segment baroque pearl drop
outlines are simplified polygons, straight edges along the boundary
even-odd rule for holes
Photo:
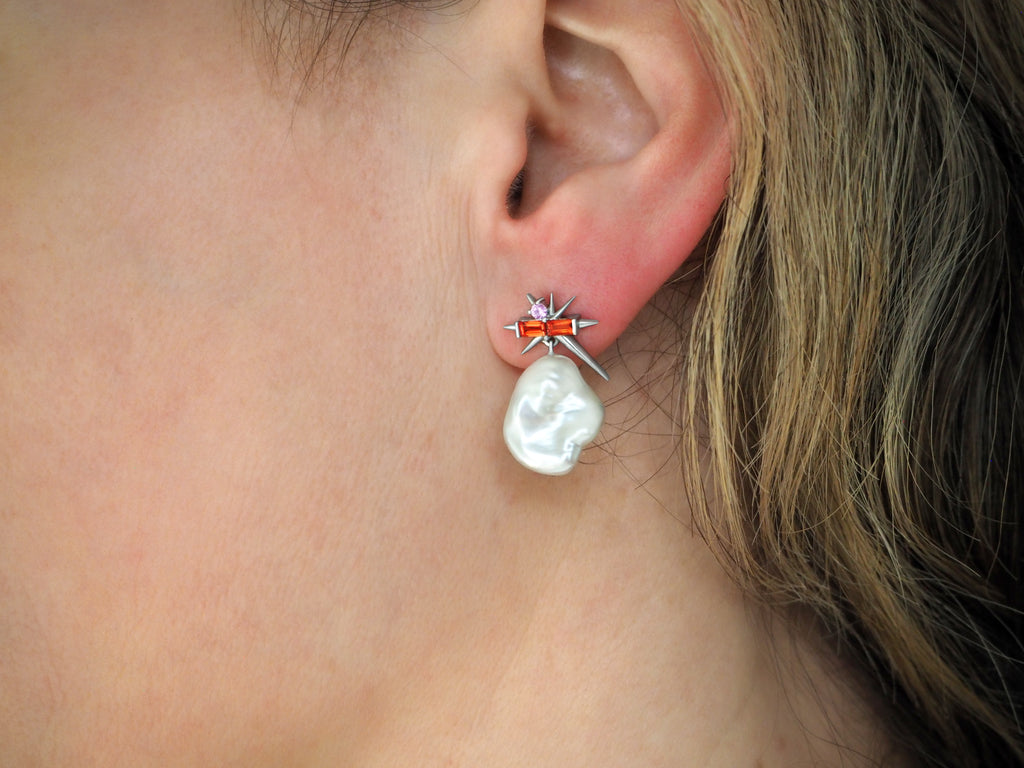
[[[565,475],[576,465],[582,448],[596,437],[603,422],[604,407],[592,389],[587,385],[574,362],[562,355],[548,355],[537,360],[526,369],[515,386],[504,423],[504,439],[511,453],[521,464],[538,473],[549,475]]]

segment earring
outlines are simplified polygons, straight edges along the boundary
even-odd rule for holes
[[[609,375],[583,348],[575,338],[579,330],[596,325],[597,320],[582,320],[579,315],[564,315],[576,297],[572,297],[555,313],[553,293],[547,303],[527,293],[530,314],[503,328],[516,332],[516,337],[531,339],[522,354],[542,344],[548,347],[548,354],[531,364],[517,381],[504,421],[504,439],[512,455],[527,468],[545,475],[565,475],[576,465],[582,448],[596,437],[603,422],[604,405],[584,380],[576,365],[570,358],[553,353],[557,345],[565,346],[607,381]]]

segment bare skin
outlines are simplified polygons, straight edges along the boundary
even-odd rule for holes
[[[5,3],[0,12],[0,402],[0,751],[12,765],[709,766],[839,764],[826,716],[838,722],[842,738],[870,754],[875,724],[856,699],[838,701],[823,715],[815,698],[781,686],[764,626],[690,530],[671,456],[668,420],[654,408],[614,444],[618,459],[594,449],[571,476],[554,480],[531,475],[506,456],[498,427],[517,372],[495,350],[479,309],[496,290],[478,261],[495,248],[475,216],[483,184],[499,189],[519,162],[487,134],[516,90],[500,79],[504,67],[534,67],[506,38],[538,15],[485,0],[459,19],[423,27],[417,39],[376,56],[371,33],[358,44],[337,82],[297,104],[273,84],[235,9],[208,2],[95,3]],[[598,393],[609,403],[610,436],[643,402],[620,361]],[[624,362],[642,372],[651,364],[643,321],[619,338]],[[511,306],[537,285],[506,288]]]

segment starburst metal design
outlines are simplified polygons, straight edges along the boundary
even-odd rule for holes
[[[546,304],[543,298],[539,300],[530,294],[526,294],[530,305],[529,315],[522,317],[516,322],[503,327],[515,332],[517,338],[526,338],[531,339],[521,354],[525,354],[542,343],[547,346],[550,354],[554,354],[554,347],[559,344],[567,348],[606,380],[610,377],[603,368],[579,343],[575,337],[580,329],[597,325],[599,321],[581,319],[579,315],[563,315],[576,297],[570,298],[560,309],[552,313],[555,304],[552,292]]]

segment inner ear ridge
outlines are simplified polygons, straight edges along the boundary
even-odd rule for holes
[[[593,165],[619,162],[633,157],[657,134],[659,127],[657,118],[619,54],[610,47],[548,24],[543,34],[545,59],[552,90],[565,115],[565,132],[575,132],[577,136],[562,136],[563,141],[575,140],[587,154],[587,165]]]
[[[527,127],[527,156],[525,164],[510,185],[506,199],[508,213],[513,218],[524,218],[537,209],[567,178],[584,169],[617,164],[635,157],[657,135],[659,128],[655,113],[647,103],[624,62],[614,50],[547,23],[543,33],[545,64],[553,97],[553,110],[533,118]]]

